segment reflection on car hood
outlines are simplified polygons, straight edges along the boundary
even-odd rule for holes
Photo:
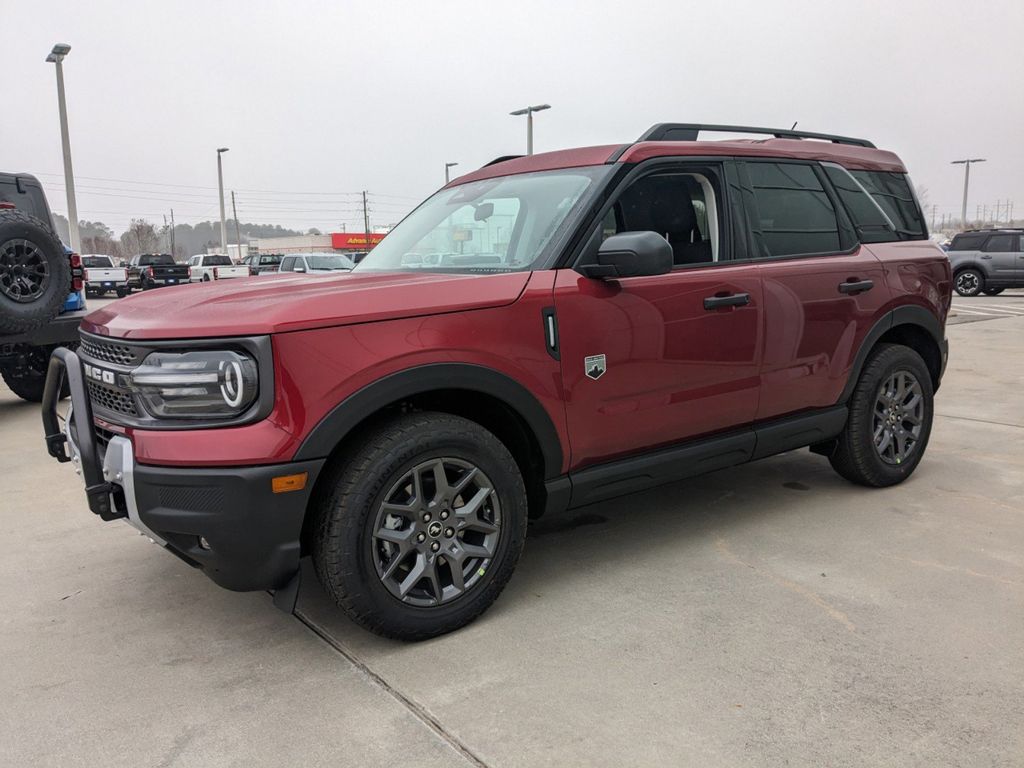
[[[392,272],[342,272],[311,279],[306,275],[281,275],[208,282],[154,290],[122,299],[88,315],[81,323],[86,332],[131,339],[175,339],[266,334],[501,306],[515,301],[526,286],[530,272],[521,272],[484,275],[416,274]]]

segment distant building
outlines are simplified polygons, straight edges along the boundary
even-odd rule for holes
[[[381,233],[332,233],[323,235],[307,235],[267,238],[253,238],[248,245],[251,252],[282,254],[297,253],[338,253],[366,251],[379,243],[385,235]]]

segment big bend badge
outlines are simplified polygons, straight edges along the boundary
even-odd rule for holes
[[[602,354],[585,357],[584,364],[585,373],[587,377],[596,380],[603,376],[606,371],[606,356]]]

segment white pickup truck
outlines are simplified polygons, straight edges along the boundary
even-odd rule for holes
[[[84,285],[87,296],[100,297],[113,290],[120,297],[126,296],[129,291],[127,284],[127,270],[122,267],[116,267],[109,255],[82,255],[82,262],[84,269]]]
[[[248,277],[250,273],[247,265],[234,265],[229,256],[217,254],[208,254],[204,255],[195,255],[190,258],[188,263],[191,271],[190,282],[198,282],[222,279]]]

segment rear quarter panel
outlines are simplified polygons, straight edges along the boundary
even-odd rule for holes
[[[926,309],[939,320],[940,326],[945,327],[950,308],[952,295],[952,271],[949,257],[939,246],[929,241],[905,241],[888,243],[877,243],[867,246],[881,262],[889,289],[891,306],[886,309],[893,309],[899,306],[916,305]]]

